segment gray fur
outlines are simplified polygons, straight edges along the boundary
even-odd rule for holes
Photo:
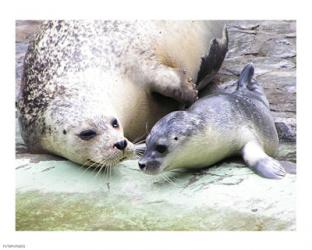
[[[143,157],[139,162],[140,167],[147,173],[154,174],[164,170],[170,170],[176,168],[206,167],[224,158],[234,155],[242,154],[247,164],[258,174],[268,178],[280,178],[286,173],[279,163],[268,156],[276,153],[278,146],[278,137],[274,122],[269,109],[269,105],[262,88],[258,82],[252,79],[254,71],[253,64],[248,64],[242,72],[237,84],[237,90],[232,93],[228,93],[218,92],[202,98],[197,101],[186,111],[178,111],[170,114],[161,119],[153,128],[147,139],[147,149]],[[161,154],[155,150],[159,143],[166,144],[168,148],[165,153]],[[174,137],[182,138],[177,141],[172,140]],[[153,166],[149,166],[149,161],[153,161]],[[184,156],[190,152],[188,156]]]

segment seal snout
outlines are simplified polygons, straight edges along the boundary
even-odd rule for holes
[[[138,164],[141,170],[144,170],[145,166],[146,168],[146,163],[142,161],[139,161]]]
[[[126,140],[122,140],[114,144],[114,148],[115,147],[120,150],[124,150],[127,146],[127,144],[128,144]]]
[[[145,172],[143,173],[154,175],[152,174],[157,174],[160,170],[160,162],[156,160],[146,160],[144,158],[140,160],[139,160],[138,164],[140,169],[143,171]]]

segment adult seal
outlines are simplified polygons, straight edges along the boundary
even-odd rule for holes
[[[22,135],[31,152],[47,152],[56,154],[81,164],[99,164],[105,166],[112,166],[134,154],[134,145],[130,142],[143,135],[156,121],[169,112],[176,109],[181,105],[189,105],[197,99],[197,90],[205,86],[220,67],[227,50],[227,35],[222,22],[201,21],[50,21],[44,23],[38,33],[30,44],[25,58],[20,97],[17,102]]]
[[[181,168],[197,168],[209,166],[227,157],[235,155],[241,155],[248,166],[258,174],[264,177],[271,178],[282,178],[285,174],[284,165],[288,171],[294,173],[294,165],[286,162],[282,163],[272,158],[277,151],[279,142],[277,133],[273,119],[270,113],[269,105],[262,88],[258,82],[252,79],[254,72],[254,68],[252,64],[248,64],[243,70],[238,81],[236,90],[232,93],[226,93],[221,91],[217,91],[213,94],[204,97],[195,102],[187,111],[178,111],[168,114],[155,124],[146,140],[147,148],[142,158],[139,162],[139,166],[145,173],[152,174],[156,174],[165,170],[171,170]]]

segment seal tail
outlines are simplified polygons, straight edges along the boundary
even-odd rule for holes
[[[256,82],[252,83],[252,79],[254,75],[254,67],[252,63],[250,63],[245,66],[240,75],[237,86],[237,90],[241,89],[242,88],[248,88]]]

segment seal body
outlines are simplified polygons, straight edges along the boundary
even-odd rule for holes
[[[284,169],[277,161],[270,157],[274,155],[278,148],[278,137],[274,122],[269,109],[269,105],[261,86],[252,78],[254,70],[253,66],[249,63],[244,69],[241,74],[236,91],[232,93],[227,93],[220,91],[202,98],[197,101],[186,111],[178,111],[168,114],[155,124],[147,138],[146,144],[147,148],[142,159],[139,162],[140,168],[147,173],[152,174],[156,174],[164,170],[169,170],[181,168],[195,168],[206,167],[215,163],[227,157],[235,155],[241,155],[249,166],[259,174],[265,177],[272,178],[281,178],[285,173]]]
[[[159,119],[167,113],[178,108],[179,103],[191,103],[196,100],[197,94],[195,83],[202,64],[202,58],[209,55],[210,41],[222,33],[223,23],[214,22],[134,21],[50,21],[44,23],[40,31],[30,45],[25,59],[21,90],[21,95],[18,101],[22,137],[32,152],[50,152],[64,157],[81,164],[100,163],[106,165],[112,165],[133,155],[134,147],[131,141],[141,136]]]

